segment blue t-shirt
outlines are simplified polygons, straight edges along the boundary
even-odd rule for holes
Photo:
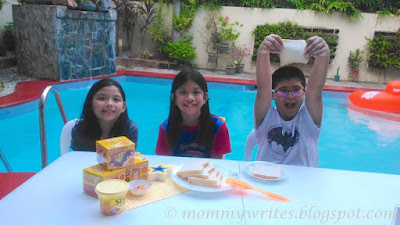
[[[70,148],[75,151],[91,151],[95,152],[96,150],[96,140],[79,131],[77,128],[77,126],[79,122],[77,122],[77,123],[73,128],[71,134],[72,137],[71,144]],[[123,133],[116,136],[125,136],[133,142],[135,143],[137,149],[138,133],[138,127],[133,121],[129,120],[129,128],[127,133]]]

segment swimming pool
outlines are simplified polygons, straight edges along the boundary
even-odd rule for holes
[[[320,167],[327,168],[386,173],[400,174],[400,150],[400,123],[368,116],[348,110],[344,105],[349,104],[347,99],[348,93],[340,92],[324,91],[324,110],[322,131],[319,144],[320,158]],[[167,118],[169,109],[169,95],[172,79],[151,78],[132,76],[118,76],[113,78],[120,82],[126,93],[130,118],[138,124],[139,132],[138,151],[144,154],[154,154],[158,133],[158,125]],[[14,171],[37,171],[41,169],[39,124],[38,119],[38,110],[33,108],[37,108],[37,100],[30,103],[14,107],[10,107],[0,110],[0,147],[11,165]],[[256,93],[251,85],[243,85],[209,82],[210,102],[210,107],[213,114],[225,117],[229,129],[233,153],[226,155],[227,159],[243,160],[246,137],[253,128],[252,112],[254,100]],[[83,102],[89,88],[95,81],[89,80],[55,85],[58,89],[69,120],[80,116]],[[49,95],[48,101],[46,105],[46,121],[49,163],[59,156],[59,136],[63,126],[63,122],[53,95]],[[0,171],[6,171],[2,164],[0,162]],[[11,114],[23,113],[18,115]]]

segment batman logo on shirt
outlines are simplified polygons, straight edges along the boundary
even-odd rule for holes
[[[292,147],[296,145],[299,141],[300,137],[299,133],[297,129],[289,130],[282,131],[282,127],[275,127],[268,131],[267,136],[268,143],[273,151],[281,155],[286,156],[288,155],[290,151],[287,151]]]

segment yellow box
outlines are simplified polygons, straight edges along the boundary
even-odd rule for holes
[[[137,152],[135,154],[135,165],[126,167],[125,177],[125,181],[129,182],[129,181],[133,180],[140,179],[148,180],[148,159],[145,158],[141,153]]]
[[[97,164],[96,165],[83,169],[83,191],[87,194],[97,197],[95,190],[96,185],[102,181],[112,179],[118,179],[125,180],[125,168],[122,168],[109,171],[110,170],[105,170],[101,165]]]
[[[102,165],[106,170],[111,170],[128,166],[131,166],[135,164],[134,153],[135,155],[135,144],[130,140],[124,136],[119,136],[121,137],[117,137],[96,141],[96,147],[97,159],[98,163]]]

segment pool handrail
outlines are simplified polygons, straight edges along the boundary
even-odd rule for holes
[[[46,130],[45,123],[45,107],[48,95],[52,90],[53,92],[63,120],[65,125],[68,121],[59,94],[57,88],[51,85],[48,85],[44,90],[39,101],[39,110],[38,108],[39,114],[40,135],[41,147],[41,153],[42,169],[46,167],[48,165],[47,148]]]
[[[7,170],[7,172],[12,172],[12,169],[6,158],[3,153],[1,149],[0,150],[0,159],[3,163]]]

